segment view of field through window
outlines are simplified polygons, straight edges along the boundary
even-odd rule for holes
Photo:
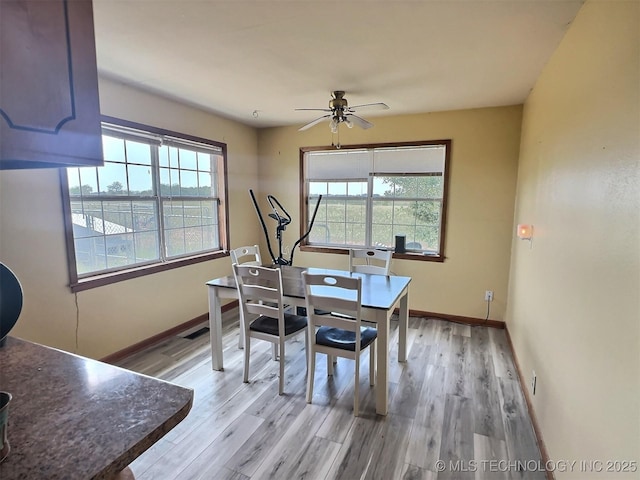
[[[130,134],[120,136],[107,130],[103,134],[104,167],[67,168],[77,274],[81,276],[146,264],[218,249],[220,244],[218,231],[217,168],[219,154],[207,147],[199,148],[173,141],[165,142],[151,138],[136,138]]]
[[[310,245],[394,248],[396,235],[405,235],[407,250],[439,255],[442,231],[446,145],[425,145],[405,147],[358,149],[351,151],[314,151],[305,153],[305,170],[308,212],[306,217],[309,221],[315,208],[318,197],[323,196],[309,240]]]

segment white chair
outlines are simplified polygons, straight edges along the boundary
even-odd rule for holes
[[[256,265],[261,266],[262,264],[260,252],[258,244],[251,246],[247,246],[239,247],[230,251],[231,260],[233,265],[234,264]]]
[[[370,347],[369,377],[371,386],[375,385],[375,351],[377,332],[375,328],[361,326],[361,277],[348,277],[325,274],[311,274],[303,272],[308,319],[308,356],[308,366],[307,403],[312,403],[316,353],[323,353],[327,355],[327,375],[333,375],[333,357],[337,356],[355,360],[354,417],[359,415],[359,376],[361,352]],[[331,310],[332,315],[317,315],[315,309]],[[338,318],[333,312],[340,313]]]
[[[375,274],[386,275],[390,275],[390,269],[393,251],[389,250],[365,249],[350,249],[349,254],[349,271],[351,272]]]
[[[349,254],[349,271],[353,273],[362,273],[386,275],[390,275],[390,269],[393,252],[389,250],[363,249],[350,249]]]
[[[253,265],[261,266],[262,264],[259,246],[257,244],[252,246],[243,246],[230,250],[230,253],[232,264]],[[238,348],[242,349],[244,344],[244,336],[241,330],[238,341]],[[274,344],[273,349],[272,357],[274,361],[277,361],[277,346]]]
[[[282,276],[279,268],[273,269],[259,266],[234,264],[233,267],[239,295],[241,328],[244,333],[244,365],[243,382],[248,383],[251,337],[267,341],[277,345],[280,353],[279,358],[279,394],[283,394],[284,380],[285,341],[307,329],[307,317],[286,313],[284,309],[282,290]],[[308,336],[305,334],[305,344],[308,349]]]

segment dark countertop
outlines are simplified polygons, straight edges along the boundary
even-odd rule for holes
[[[97,361],[8,336],[5,347],[0,347],[0,390],[11,393],[13,398],[9,406],[8,439],[12,449],[9,455],[0,465],[0,479],[7,480],[20,478],[37,479],[108,479],[114,476],[185,418],[192,406],[193,390]]]

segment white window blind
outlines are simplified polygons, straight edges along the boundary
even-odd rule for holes
[[[373,150],[373,165],[371,171],[375,174],[417,174],[440,173],[444,172],[445,146],[435,146],[416,148],[411,147],[401,148],[381,148]]]
[[[370,153],[366,150],[351,150],[342,152],[309,152],[306,157],[307,162],[306,169],[309,179],[317,180],[354,179],[366,179],[369,175],[372,165],[372,161]]]
[[[340,152],[331,151],[325,152],[309,152],[306,157],[306,164],[307,178],[314,180],[331,180],[338,179],[345,180],[366,178],[371,175],[390,174],[427,174],[440,173],[444,172],[445,145],[415,148],[409,147],[380,148],[368,150],[347,150]]]

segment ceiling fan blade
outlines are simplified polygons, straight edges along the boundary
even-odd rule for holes
[[[297,111],[316,111],[331,112],[331,110],[330,109],[322,108],[298,108],[294,110]]]
[[[345,116],[355,124],[364,129],[368,129],[374,126],[372,123],[356,115],[352,114],[348,114]]]
[[[321,117],[320,117],[305,125],[298,129],[298,131],[304,131],[324,121],[329,119],[332,115],[325,115]]]
[[[355,111],[355,109],[361,110],[366,109],[372,110],[374,109],[385,110],[390,108],[384,103],[380,102],[376,103],[374,103],[358,105],[349,107],[349,111]]]

